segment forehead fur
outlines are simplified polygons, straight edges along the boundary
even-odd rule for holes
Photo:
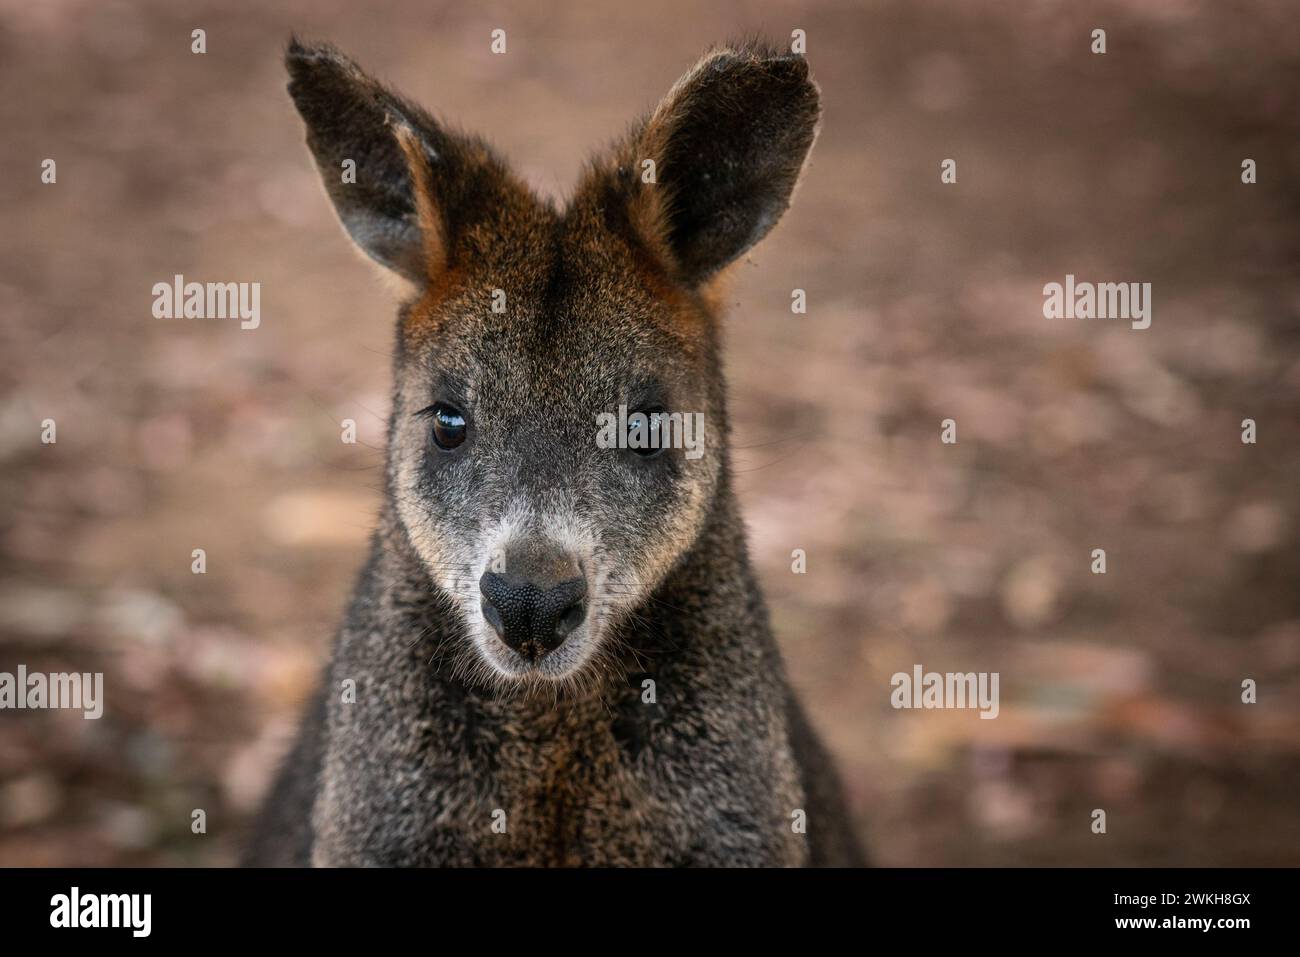
[[[424,291],[406,311],[400,331],[406,350],[417,352],[454,333],[482,335],[505,331],[516,344],[534,340],[537,345],[567,341],[578,347],[624,335],[630,344],[647,335],[661,340],[657,346],[677,350],[683,360],[699,359],[713,346],[709,327],[717,311],[712,288],[696,291],[677,284],[649,249],[628,217],[628,205],[620,200],[626,178],[617,165],[592,165],[566,209],[557,210],[508,173],[501,174],[457,240],[447,268],[430,271]],[[493,301],[504,293],[504,312],[493,312]]]

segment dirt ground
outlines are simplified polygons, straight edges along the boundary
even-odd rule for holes
[[[1294,3],[855,3],[206,3],[0,2],[0,209],[0,669],[104,671],[108,708],[99,722],[66,712],[0,712],[0,865],[229,864],[322,662],[361,560],[378,499],[394,298],[336,227],[285,91],[280,55],[290,33],[333,41],[443,117],[490,137],[539,191],[562,197],[585,157],[648,108],[712,42],[759,32],[782,42],[800,28],[825,102],[824,128],[790,214],[736,272],[727,327],[737,474],[758,565],[793,679],[841,764],[860,829],[880,864],[1300,864],[1300,21]],[[189,280],[261,282],[262,326],[152,318],[152,285],[181,273]],[[890,677],[919,663],[928,670],[999,672],[1001,715],[892,709]],[[1153,324],[1044,318],[1042,286],[1065,278],[1152,283]],[[358,422],[359,444],[340,443],[342,419]],[[488,50],[494,28],[507,30],[506,55]],[[807,314],[791,314],[793,288],[807,290]],[[1107,53],[1090,53],[1092,29],[1106,29]],[[1242,704],[1242,680],[1258,682],[1258,704]],[[207,54],[191,54],[192,29],[206,30]],[[206,550],[207,574],[191,574],[192,549]],[[41,183],[42,159],[57,160],[57,183]],[[57,421],[57,443],[40,443],[43,419]],[[1107,573],[1092,574],[1092,549],[1106,549]],[[956,159],[957,183],[941,183],[940,163]],[[1257,161],[1258,183],[1241,183],[1244,158]],[[807,551],[807,574],[791,573],[794,548]],[[1242,443],[1242,419],[1256,420],[1258,442]],[[946,418],[957,422],[957,444],[939,441]],[[191,833],[192,810],[206,811],[207,833]],[[1107,811],[1107,833],[1091,832],[1094,808]]]

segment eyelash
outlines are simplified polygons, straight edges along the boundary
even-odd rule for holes
[[[413,413],[416,418],[429,419],[433,418],[436,410],[441,406],[451,407],[459,411],[465,408],[464,404],[456,402],[444,400],[440,400]],[[468,420],[468,414],[464,412],[460,413]]]

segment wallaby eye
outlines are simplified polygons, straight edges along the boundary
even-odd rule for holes
[[[433,420],[432,429],[433,442],[440,448],[449,451],[459,446],[465,441],[467,429],[466,421],[459,411],[444,403],[438,403],[432,407],[430,414]]]
[[[636,440],[630,434],[628,441],[629,448],[642,458],[654,458],[658,456],[664,451],[661,432],[660,418],[664,411],[659,408],[639,410],[634,415],[644,416],[644,423],[635,426],[629,431],[641,433]]]

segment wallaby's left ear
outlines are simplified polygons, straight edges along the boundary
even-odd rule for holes
[[[455,264],[461,241],[477,223],[500,215],[517,191],[507,169],[480,140],[445,130],[429,114],[371,78],[349,58],[330,45],[304,46],[294,39],[284,57],[290,77],[289,92],[305,123],[308,143],[341,222],[359,247],[377,262],[417,284],[429,282]],[[346,162],[352,163],[353,176],[343,177]]]
[[[631,224],[684,284],[699,285],[762,239],[785,211],[819,126],[820,92],[809,78],[807,62],[800,56],[755,46],[713,51],[682,77],[617,157],[619,189],[624,192]],[[645,182],[646,160],[654,160],[654,183]]]

